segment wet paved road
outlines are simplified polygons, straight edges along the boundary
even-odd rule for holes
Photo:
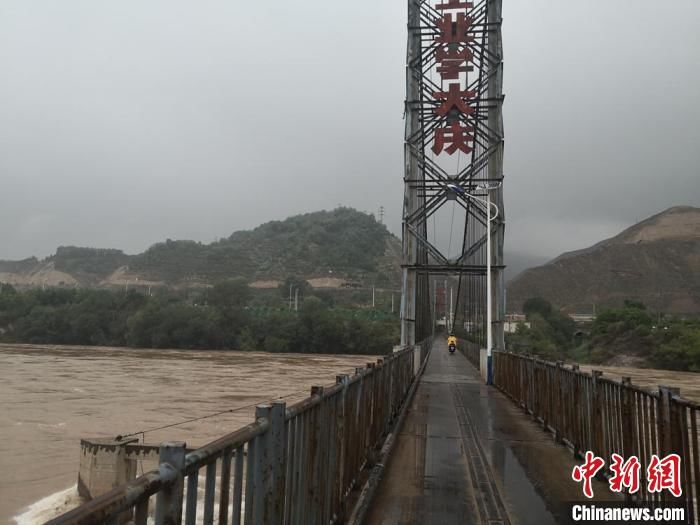
[[[571,480],[570,473],[576,462],[567,449],[555,443],[552,438],[495,388],[484,386],[477,370],[460,354],[449,355],[443,341],[437,341],[397,441],[368,519],[369,524],[500,524],[538,524],[565,523],[569,521],[569,502],[582,500],[581,488]],[[598,499],[610,499],[606,484],[595,481],[593,487]]]

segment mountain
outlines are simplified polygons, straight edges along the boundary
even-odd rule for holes
[[[372,216],[349,208],[338,208],[331,211],[322,211],[295,216],[282,221],[270,221],[250,231],[236,231],[229,237],[210,244],[170,239],[152,246],[141,254],[128,255],[119,250],[76,247],[59,247],[54,255],[42,260],[31,258],[20,261],[0,261],[0,281],[21,286],[175,286],[179,287],[204,286],[229,278],[242,277],[251,282],[264,282],[271,286],[293,275],[331,286],[339,286],[348,281],[396,287],[400,278],[401,242]]]
[[[507,282],[515,278],[522,272],[530,268],[541,265],[547,262],[549,258],[520,252],[511,252],[506,249],[505,256],[506,267],[504,271],[504,277]]]
[[[671,208],[628,228],[618,235],[581,250],[565,253],[544,265],[524,271],[509,283],[507,293],[508,311],[521,311],[523,302],[532,297],[542,297],[569,312],[590,312],[595,308],[620,305],[627,299],[642,301],[654,310],[679,314],[700,314],[700,208],[684,206]]]

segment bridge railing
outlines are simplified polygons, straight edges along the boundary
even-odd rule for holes
[[[370,466],[386,434],[390,430],[415,377],[416,362],[425,358],[427,343],[414,348],[409,347],[357,369],[353,376],[341,375],[333,386],[312,388],[310,397],[289,407],[282,401],[257,406],[255,422],[189,453],[182,442],[163,443],[160,448],[159,467],[49,522],[53,525],[133,522],[137,525],[145,525],[153,516],[156,524],[213,522],[240,524],[274,523],[297,524],[342,522],[348,510],[350,492],[360,484],[363,473]]]
[[[458,347],[461,353],[478,369],[480,368],[480,347],[477,343],[464,339],[459,339],[458,343]]]
[[[641,464],[640,490],[635,497],[642,502],[657,503],[662,502],[662,494],[647,491],[647,468],[654,454],[660,457],[673,453],[680,455],[683,494],[680,499],[686,506],[692,524],[698,519],[700,495],[700,444],[698,430],[699,404],[680,398],[678,389],[662,387],[657,391],[651,391],[631,384],[630,378],[623,378],[620,382],[602,377],[600,370],[587,373],[580,371],[577,365],[567,366],[560,362],[554,363],[523,355],[501,352],[494,352],[494,384],[553,433],[557,440],[568,445],[578,457],[590,450],[610,463],[613,452],[625,458],[636,456]]]

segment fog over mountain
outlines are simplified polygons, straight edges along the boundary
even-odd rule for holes
[[[134,254],[165,238],[209,242],[274,219],[344,205],[375,213],[383,205],[388,230],[399,234],[402,200],[406,27],[406,1],[393,1],[187,2],[183,0],[34,2],[7,0],[0,3],[0,185],[0,260],[50,255],[58,245],[110,247]],[[662,9],[652,0],[579,2],[504,0],[504,12],[507,251],[536,259],[589,245],[670,206],[700,204],[700,104],[696,103],[700,88],[700,1],[674,0],[672,9]],[[650,38],[665,26],[664,38]],[[668,74],[651,75],[653,68]]]
[[[509,282],[507,298],[509,310],[520,310],[524,301],[532,297],[543,297],[566,311],[590,313],[597,308],[622,305],[626,299],[641,301],[654,310],[679,314],[700,314],[700,208],[686,207],[675,207],[638,223],[613,237],[602,241],[590,247],[563,254],[544,265],[527,270]]]

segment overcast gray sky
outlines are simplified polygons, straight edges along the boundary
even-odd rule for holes
[[[0,0],[0,259],[47,256],[59,245],[115,247],[133,254],[164,238],[209,241],[269,220],[343,204],[370,212],[384,205],[390,230],[399,232],[402,198],[404,73],[406,37],[406,0],[305,0],[229,1],[137,0]],[[699,0],[592,0],[504,0],[507,250],[549,256],[589,245],[669,206],[700,205],[700,6]]]

